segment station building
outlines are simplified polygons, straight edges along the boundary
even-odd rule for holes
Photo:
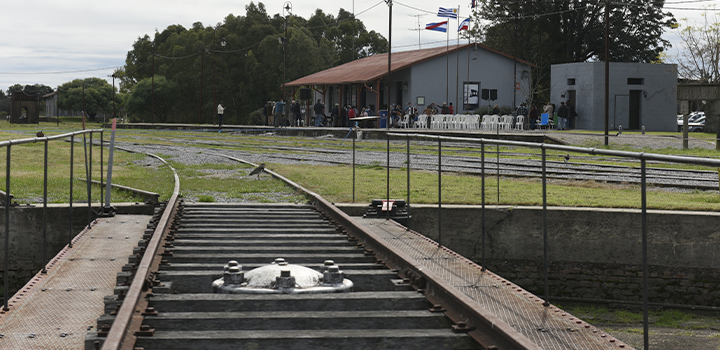
[[[617,62],[609,62],[609,96],[608,129],[617,131],[621,125],[623,130],[641,130],[644,126],[646,131],[677,131],[677,67],[673,64],[660,64]],[[576,120],[576,128],[586,130],[605,130],[605,62],[580,62],[551,65],[551,100],[558,108],[561,101],[570,101],[575,106],[578,116]]]
[[[390,88],[390,102],[406,106],[409,101],[420,110],[433,102],[441,106],[443,102],[452,103],[456,113],[463,113],[488,104],[513,107],[528,100],[530,95],[532,64],[483,45],[473,43],[391,53],[391,73],[388,85],[388,54],[377,54],[309,75],[287,83],[286,89],[291,88],[294,97],[296,89],[305,89],[303,99],[322,100],[328,108],[336,103],[342,106],[350,104],[359,108],[370,106],[375,113],[387,105],[387,89]],[[496,90],[496,100],[482,100],[482,89]]]

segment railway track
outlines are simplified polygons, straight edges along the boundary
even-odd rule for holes
[[[98,331],[90,333],[86,339],[86,349],[235,349],[242,348],[265,349],[365,349],[370,348],[421,349],[612,349],[624,344],[551,305],[545,306],[539,298],[432,241],[399,225],[377,218],[360,224],[317,195],[270,171],[273,176],[306,193],[309,204],[186,204],[177,199],[178,183],[170,201],[157,212],[130,262],[118,276],[118,286],[114,295],[106,297],[106,314],[98,319]]]
[[[161,287],[153,289],[154,295],[147,304],[159,314],[145,317],[144,325],[155,331],[152,335],[138,336],[135,345],[147,349],[189,348],[202,349],[238,349],[253,344],[261,349],[302,348],[362,349],[372,347],[388,348],[479,349],[479,344],[466,334],[451,331],[453,323],[441,313],[428,311],[433,306],[424,297],[374,257],[308,205],[275,204],[271,205],[238,204],[230,205],[188,204],[181,207],[176,233],[168,250],[172,253],[156,275]],[[306,294],[213,294],[213,281],[223,277],[223,266],[233,259],[247,272],[265,265],[275,264],[280,257],[289,265],[298,264],[319,271],[331,259],[355,285],[353,293]]]

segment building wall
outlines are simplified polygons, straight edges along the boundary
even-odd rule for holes
[[[624,129],[639,129],[643,126],[649,131],[676,131],[677,87],[677,70],[675,65],[615,62],[611,62],[609,78],[610,82],[608,124],[610,129],[617,130],[621,124]],[[577,113],[576,128],[590,130],[604,130],[605,122],[604,62],[581,62],[553,65],[551,69],[551,101],[559,107],[561,101],[567,101],[571,96],[571,91],[575,91],[575,105]],[[635,122],[631,121],[631,99],[636,99],[639,105],[639,121]],[[641,80],[641,84],[629,84],[628,78]],[[574,86],[569,83],[574,78]]]
[[[425,96],[425,103],[421,109],[433,102],[441,105],[443,101],[452,102],[457,113],[463,112],[463,83],[467,81],[480,83],[479,89],[498,89],[498,97],[497,101],[489,101],[490,105],[512,106],[515,93],[516,106],[525,101],[529,98],[530,75],[530,67],[520,62],[517,65],[517,78],[521,83],[521,90],[514,89],[513,78],[513,59],[478,47],[476,52],[472,46],[466,49],[450,53],[447,59],[443,56],[417,64],[409,68],[408,89],[403,99],[405,106],[409,100],[415,104],[418,96]],[[484,105],[489,102],[480,99],[480,104]],[[449,88],[446,89],[446,71]],[[528,71],[526,72],[523,79],[523,71]]]

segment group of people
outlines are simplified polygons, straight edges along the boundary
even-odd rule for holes
[[[549,123],[552,123],[552,119],[556,114],[558,117],[558,122],[557,129],[562,130],[575,129],[575,121],[578,115],[571,101],[564,102],[563,100],[559,108],[556,109],[556,104],[549,102],[543,106],[542,113],[549,115]],[[525,103],[523,103],[513,112],[513,116],[517,117],[519,115],[527,116],[528,118],[530,129],[533,130],[537,127],[540,115],[536,104],[532,104],[530,110],[528,110]],[[499,115],[500,111],[498,105],[494,105],[493,114]]]
[[[417,120],[419,114],[419,109],[410,102],[408,102],[406,107],[404,108],[400,105],[393,103],[392,102],[390,110],[389,127],[398,127],[406,114],[408,117],[408,126],[411,127]],[[430,103],[421,113],[429,116],[437,114],[454,114],[454,108],[452,102],[450,103],[443,102],[441,107],[434,103]]]
[[[263,109],[263,114],[265,119],[264,124],[269,125],[271,124],[275,127],[289,126],[292,125],[298,126],[302,125],[302,117],[303,109],[299,101],[293,100],[288,104],[282,99],[275,101],[267,101]],[[270,124],[270,117],[272,117],[272,120]]]
[[[371,106],[364,107],[358,110],[356,106],[352,105],[346,105],[341,107],[338,102],[337,104],[336,102],[331,113],[332,126],[341,127],[345,127],[352,126],[351,124],[352,120],[357,118],[364,117],[373,116],[373,111]]]

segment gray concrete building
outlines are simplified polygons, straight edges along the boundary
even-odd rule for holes
[[[646,131],[677,131],[676,113],[677,109],[677,66],[672,64],[659,64],[611,62],[609,76],[609,100],[608,129],[617,130],[621,125],[624,130],[639,130],[644,126]],[[576,128],[588,130],[605,130],[605,75],[604,62],[581,62],[551,65],[551,101],[559,107],[561,101],[571,101],[577,110]]]
[[[386,105],[388,86],[390,90],[390,102],[406,106],[409,101],[421,110],[431,103],[440,105],[444,102],[452,103],[455,108],[455,113],[462,113],[488,104],[506,106],[518,105],[528,100],[531,93],[531,74],[532,64],[518,59],[517,61],[510,55],[489,48],[480,44],[463,44],[391,53],[391,77],[388,85],[388,54],[379,54],[357,60],[294,80],[285,84],[293,92],[287,91],[294,97],[296,89],[310,88],[315,91],[313,101],[320,99],[329,107],[337,103],[341,105],[351,104],[359,107],[372,105],[376,111]],[[482,100],[482,89],[496,90],[496,100]]]

